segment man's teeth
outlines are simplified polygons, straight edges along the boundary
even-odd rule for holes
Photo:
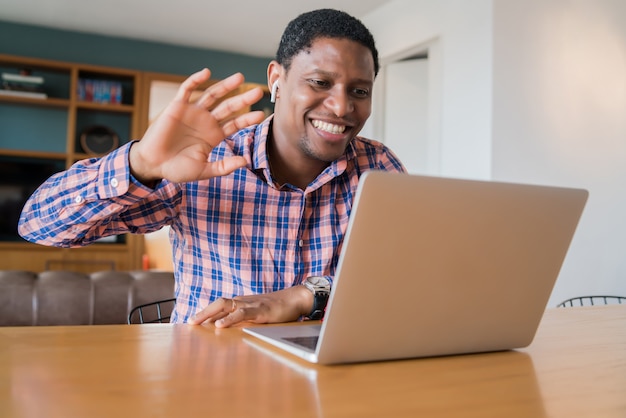
[[[326,131],[330,133],[336,134],[340,134],[344,132],[347,126],[343,125],[337,125],[317,120],[313,120],[312,123],[315,128],[318,129]]]

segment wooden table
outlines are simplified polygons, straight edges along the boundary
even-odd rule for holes
[[[255,417],[449,417],[626,417],[626,306],[550,309],[546,313],[534,342],[527,349],[507,352],[340,366],[315,366],[274,350],[238,329],[217,330],[211,326],[163,325],[76,326],[0,328],[0,416],[5,417],[236,417],[246,416]]]

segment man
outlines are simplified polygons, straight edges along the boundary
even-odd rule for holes
[[[175,269],[177,302],[171,321],[198,324],[208,320],[223,328],[244,321],[263,323],[292,321],[302,317],[320,318],[337,264],[360,174],[370,169],[405,171],[398,159],[383,145],[357,136],[371,112],[371,93],[379,65],[373,37],[360,21],[345,13],[327,8],[300,15],[285,28],[275,59],[268,65],[268,83],[275,97],[275,113],[262,122],[262,112],[253,112],[232,118],[236,112],[259,100],[262,94],[259,88],[225,100],[209,111],[216,102],[244,82],[241,73],[210,86],[195,103],[190,103],[191,93],[211,76],[207,68],[189,77],[180,87],[178,94],[140,140],[123,146],[101,159],[83,160],[44,183],[25,205],[18,232],[28,241],[64,247],[85,246],[104,236],[125,233],[148,233],[170,224]]]

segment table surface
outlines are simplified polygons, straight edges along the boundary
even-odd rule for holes
[[[614,306],[550,309],[546,311],[534,341],[525,349],[503,352],[336,366],[316,366],[276,350],[237,329],[216,330],[212,325],[138,325],[31,327],[0,327],[0,417],[193,417],[202,415],[232,417],[248,416],[261,417],[406,417],[410,416],[519,417],[626,417],[626,305]]]

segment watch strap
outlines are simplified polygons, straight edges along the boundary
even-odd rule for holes
[[[303,284],[313,295],[313,306],[311,312],[305,317],[314,320],[318,320],[323,318],[330,293],[330,281],[324,277],[318,276],[307,277]]]
[[[325,311],[326,306],[328,301],[329,295],[327,292],[315,292],[313,296],[314,296],[313,306],[312,310],[307,317],[312,320],[318,320],[323,318]]]

